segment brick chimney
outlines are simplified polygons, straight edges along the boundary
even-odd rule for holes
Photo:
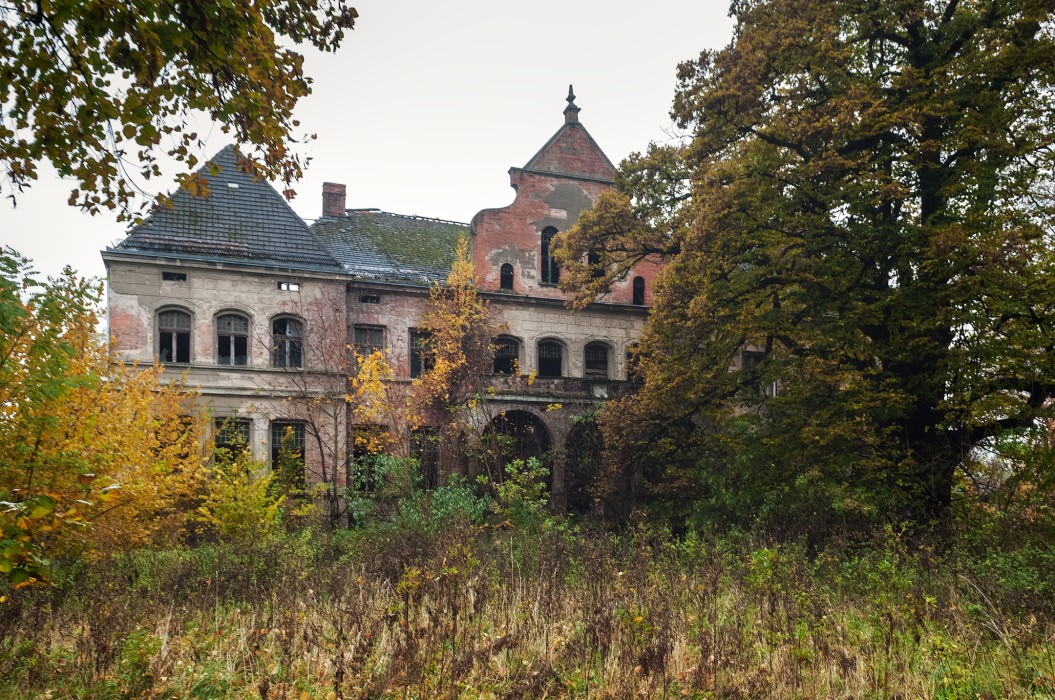
[[[323,203],[322,212],[323,216],[338,217],[345,215],[346,203],[346,185],[337,183],[323,182]]]

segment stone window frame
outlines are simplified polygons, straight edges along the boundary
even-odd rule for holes
[[[270,348],[270,367],[277,369],[285,369],[302,370],[306,368],[306,340],[308,336],[307,322],[301,317],[294,314],[283,313],[270,317],[268,324],[268,333]],[[276,342],[275,323],[282,320],[294,321],[300,325],[300,364],[292,365],[287,362],[279,364],[277,360],[279,348]],[[288,332],[282,337],[287,340],[296,336],[289,336]]]
[[[183,365],[190,365],[194,357],[194,338],[195,316],[192,310],[184,306],[169,304],[156,309],[154,317],[155,327],[154,338],[155,352],[160,364]],[[178,331],[185,332],[187,336],[187,357],[186,361],[172,360],[165,361],[162,356],[162,335],[166,332],[175,332]],[[185,315],[189,320],[188,327],[184,329],[162,329],[162,316],[170,312],[176,312]]]
[[[610,342],[599,339],[590,339],[583,343],[583,374],[584,378],[598,380],[607,380],[612,377],[615,369],[615,358],[613,346]],[[605,353],[605,367],[604,374],[592,373],[588,366],[589,362],[588,353],[592,347],[599,347],[604,349]]]
[[[240,308],[227,308],[216,312],[213,316],[213,342],[214,356],[216,365],[226,367],[247,367],[252,365],[252,339],[254,327],[253,315]],[[228,363],[221,363],[220,358],[220,337],[221,333],[220,320],[224,316],[237,316],[246,320],[246,364]],[[222,333],[226,335],[237,335],[232,333]]]
[[[494,338],[493,343],[495,350],[495,354],[494,358],[497,362],[499,346],[503,341],[515,343],[516,347],[516,354],[514,358],[520,374],[524,373],[525,364],[524,357],[524,341],[519,337],[509,334],[500,334]],[[513,372],[508,373],[495,371],[495,365],[493,362],[492,367],[492,374],[508,376],[515,376]]]
[[[536,362],[536,366],[537,376],[549,378],[560,378],[568,376],[569,349],[568,343],[559,338],[551,336],[547,336],[538,339],[535,344]],[[542,366],[542,345],[551,343],[557,345],[560,350],[560,373],[556,375],[547,373],[543,375]]]

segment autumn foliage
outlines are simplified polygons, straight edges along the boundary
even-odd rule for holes
[[[27,262],[8,249],[0,258],[0,497],[3,534],[0,569],[15,585],[48,579],[50,560],[175,541],[201,489],[205,459],[203,434],[204,418],[193,407],[194,396],[177,382],[164,382],[160,367],[131,367],[117,361],[96,333],[98,287],[66,270],[59,278],[39,284],[32,275]]]

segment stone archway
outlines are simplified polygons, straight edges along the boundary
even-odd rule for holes
[[[533,413],[523,410],[509,410],[498,415],[485,426],[481,439],[480,471],[493,483],[498,484],[504,482],[506,465],[517,459],[526,460],[532,457],[538,458],[547,468],[552,464],[552,441],[549,430],[541,419]],[[551,487],[551,476],[547,481],[547,490]]]

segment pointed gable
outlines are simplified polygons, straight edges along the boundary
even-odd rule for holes
[[[246,261],[258,264],[300,267],[337,272],[342,267],[315,238],[307,225],[270,184],[241,171],[238,165],[238,153],[234,146],[227,146],[197,172],[208,183],[209,194],[201,198],[181,189],[171,195],[171,206],[157,206],[143,223],[133,228],[116,249],[120,251],[172,254],[222,262]],[[213,174],[209,165],[214,165],[218,171]]]
[[[575,96],[570,85],[565,112],[565,123],[528,162],[523,169],[529,171],[541,171],[558,174],[591,178],[611,181],[614,175],[615,168],[611,162],[578,119],[579,108],[574,103]]]
[[[543,171],[558,174],[585,177],[611,181],[614,175],[615,167],[581,124],[573,122],[564,124],[538,153],[524,166],[525,170]]]

